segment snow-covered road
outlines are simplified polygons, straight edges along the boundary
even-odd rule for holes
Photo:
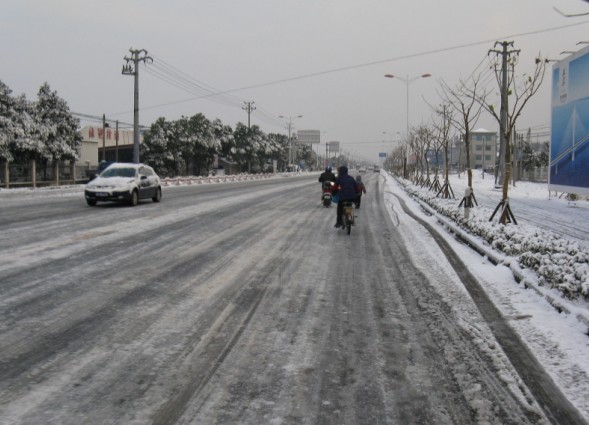
[[[116,205],[86,206],[81,192],[61,196],[2,198],[0,223],[0,424],[306,424],[427,424],[541,424],[550,422],[534,397],[493,335],[495,325],[486,322],[456,273],[426,230],[382,195],[391,189],[377,173],[366,175],[367,192],[351,235],[334,229],[335,209],[321,208],[316,175],[217,185],[165,188],[162,203],[143,202],[136,208]],[[583,420],[564,404],[548,412],[548,417]]]

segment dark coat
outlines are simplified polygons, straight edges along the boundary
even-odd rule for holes
[[[351,201],[356,199],[358,194],[358,188],[356,182],[354,178],[348,174],[348,169],[345,167],[341,167],[338,171],[338,177],[335,183],[335,189],[338,190],[339,196],[339,201]]]
[[[322,182],[329,181],[335,182],[336,181],[336,177],[333,173],[329,171],[326,171],[322,173],[319,178],[319,182],[324,183]]]

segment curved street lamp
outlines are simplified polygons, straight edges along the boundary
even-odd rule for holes
[[[385,78],[396,78],[406,83],[406,134],[408,138],[409,132],[409,85],[418,79],[423,78],[427,78],[432,75],[429,73],[425,73],[411,78],[407,77],[402,77],[391,74],[385,74]],[[403,174],[406,179],[407,177],[407,165],[408,157],[404,158],[403,170]],[[408,151],[406,154],[408,155]]]
[[[406,127],[407,135],[409,132],[409,85],[418,79],[431,77],[431,73],[425,73],[414,77],[409,78],[409,76],[405,77],[401,77],[396,75],[390,74],[385,74],[385,78],[396,78],[402,81],[406,84]]]

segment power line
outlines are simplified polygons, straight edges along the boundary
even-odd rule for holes
[[[101,117],[103,116],[97,116],[88,114],[73,112],[71,112],[72,115],[79,118],[89,121],[93,121],[102,123],[103,118]],[[119,121],[119,125],[121,125],[127,127],[133,127],[133,123],[127,123]],[[114,123],[118,120],[107,119],[105,121],[110,124],[110,123]],[[140,127],[144,128],[148,128],[145,126],[140,126]]]
[[[181,90],[196,96],[180,102],[186,102],[201,99],[206,99],[230,107],[240,107],[245,101],[238,97],[229,93],[224,92],[192,77],[187,73],[176,68],[157,56],[153,55],[155,61],[151,67],[144,67],[145,71],[156,78]],[[281,123],[278,117],[266,111],[265,109],[258,106],[260,114],[260,118],[273,125]],[[179,102],[171,102],[171,103],[157,105],[149,107],[143,107],[142,110],[157,108],[174,104]],[[118,112],[110,115],[114,116],[128,113],[126,112]]]
[[[211,98],[226,95],[231,95],[236,92],[275,85],[340,72],[372,66],[380,64],[436,54],[490,43],[500,39],[524,37],[589,24],[589,19],[581,22],[515,34],[442,48],[436,49],[385,59],[311,73],[228,90],[219,90],[195,79],[187,74],[168,64],[160,58],[154,56],[159,63],[163,64],[164,68],[160,68],[159,76],[163,79],[167,79],[169,84],[185,87],[202,90],[194,97],[143,107],[143,110],[155,109],[167,106],[190,102],[201,99]],[[275,125],[280,121],[278,117],[258,107],[263,115]],[[236,97],[233,101],[228,100],[227,106],[240,106],[243,100]],[[109,114],[113,116],[129,113],[129,111]],[[477,65],[477,69],[482,65],[483,61]],[[490,81],[485,81],[486,86]],[[489,73],[486,78],[493,74]]]
[[[589,19],[581,22],[536,30],[483,40],[474,42],[461,44],[443,48],[436,49],[410,54],[369,62],[326,70],[272,81],[228,90],[217,90],[212,88],[208,93],[185,99],[145,107],[142,109],[154,109],[166,106],[189,102],[210,97],[230,94],[236,92],[258,88],[311,78],[334,73],[356,69],[413,58],[420,57],[462,49],[490,43],[494,42],[498,39],[519,38],[544,33],[557,31],[563,29],[584,25],[589,23]],[[270,119],[275,120],[274,115]],[[127,112],[122,112],[118,114],[129,113]]]
[[[227,90],[217,94],[225,94],[273,85],[310,78],[333,73],[362,68],[390,62],[419,57],[471,47],[494,42],[499,39],[515,38],[555,31],[562,29],[581,25],[589,23],[589,20],[578,23],[538,30],[485,40],[436,49],[380,60],[354,65],[326,70],[278,80],[248,86],[240,88]],[[178,102],[190,101],[188,99]]]
[[[164,61],[163,59],[156,57],[157,62],[154,65],[155,70],[151,70],[151,74],[165,82],[194,95],[207,97],[212,96],[211,100],[230,106],[237,106],[241,104],[243,100],[236,96],[219,94],[219,90],[200,81],[194,78]]]

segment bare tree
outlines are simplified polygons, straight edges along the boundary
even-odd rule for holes
[[[430,150],[433,138],[432,130],[426,125],[422,124],[416,127],[415,127],[410,130],[408,139],[410,148],[414,154],[416,167],[415,172],[416,184],[423,186],[431,184],[428,157],[428,153]]]
[[[454,194],[450,185],[449,178],[449,154],[450,138],[449,136],[452,125],[452,111],[449,109],[447,104],[443,104],[441,108],[437,108],[435,112],[437,116],[437,120],[434,124],[434,128],[437,151],[443,150],[444,158],[444,183],[441,187],[435,186],[435,189],[439,191],[436,196],[442,195],[443,198],[454,198]],[[436,174],[436,182],[437,180],[437,172]]]
[[[408,178],[417,184],[419,177],[419,169],[418,165],[420,160],[419,149],[419,144],[417,139],[416,132],[412,129],[410,129],[406,137],[407,157],[407,166],[406,164]]]
[[[538,56],[535,61],[535,66],[532,74],[524,74],[518,77],[514,71],[518,61],[519,51],[508,52],[506,48],[514,43],[502,42],[503,50],[499,52],[493,50],[489,52],[497,52],[497,57],[501,57],[501,67],[495,66],[495,73],[498,84],[501,89],[501,109],[499,114],[494,105],[486,102],[488,92],[483,96],[477,98],[478,102],[492,115],[499,124],[505,145],[502,151],[504,156],[503,164],[502,199],[493,213],[489,221],[493,219],[498,210],[502,208],[499,223],[504,224],[511,222],[517,223],[509,205],[508,198],[509,182],[512,174],[511,139],[515,129],[517,120],[530,99],[537,93],[543,81],[548,61]],[[510,107],[509,102],[510,96],[512,100]]]
[[[468,217],[469,209],[476,203],[476,199],[472,185],[472,172],[470,160],[470,137],[471,129],[477,122],[483,110],[483,104],[480,100],[486,98],[487,94],[480,89],[481,74],[473,74],[466,80],[460,79],[458,85],[454,88],[452,88],[442,81],[442,97],[456,115],[452,114],[451,119],[452,125],[462,134],[465,150],[467,180],[467,187],[465,195],[460,204],[465,206],[465,217]]]
[[[403,177],[403,178],[407,178],[406,172],[407,158],[407,154],[408,150],[407,145],[407,141],[403,140],[393,149],[390,156],[386,159],[385,164],[392,172]]]

